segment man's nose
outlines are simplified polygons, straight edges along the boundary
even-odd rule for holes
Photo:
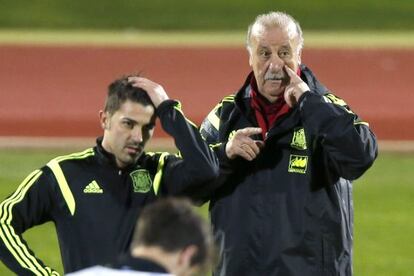
[[[277,55],[272,55],[271,59],[270,60],[269,69],[271,69],[273,71],[277,71],[281,70],[284,66],[284,61]]]
[[[143,141],[143,137],[142,130],[140,127],[134,127],[131,132],[131,137],[134,142],[141,143]]]

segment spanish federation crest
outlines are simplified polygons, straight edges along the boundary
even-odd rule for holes
[[[133,184],[133,191],[136,193],[146,193],[150,191],[152,185],[152,181],[150,175],[148,171],[144,169],[140,169],[132,172],[130,174]]]
[[[294,130],[293,137],[291,143],[291,147],[301,150],[307,150],[306,139],[304,128],[298,128]]]

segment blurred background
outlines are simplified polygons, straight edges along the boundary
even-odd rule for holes
[[[414,1],[357,0],[339,1],[317,0],[265,1],[219,0],[143,1],[40,1],[0,1],[0,199],[4,198],[16,189],[25,176],[52,158],[91,146],[101,133],[98,122],[98,112],[103,106],[107,86],[111,81],[125,74],[138,72],[162,84],[172,98],[179,99],[183,104],[183,111],[198,125],[221,98],[238,90],[249,72],[248,57],[244,46],[247,27],[257,15],[272,10],[286,11],[299,21],[304,31],[305,43],[302,61],[309,66],[323,83],[350,105],[352,109],[371,125],[380,142],[380,153],[376,163],[354,186],[355,228],[354,275],[410,275],[414,267],[414,223],[413,219],[414,177],[414,112],[411,80],[414,69]],[[53,224],[49,223],[29,231],[24,235],[36,253],[48,264],[63,272]],[[175,151],[172,141],[158,128],[150,149]],[[11,274],[0,263],[0,275]],[[207,216],[206,206],[200,211]]]

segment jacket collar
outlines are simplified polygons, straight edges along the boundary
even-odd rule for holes
[[[322,95],[328,93],[329,90],[322,84],[319,81],[313,73],[310,68],[303,64],[300,65],[301,75],[301,79],[307,83],[310,89],[311,93],[313,93]]]
[[[166,269],[160,265],[159,264],[147,259],[132,257],[130,254],[121,256],[113,266],[114,267],[123,270],[131,270],[136,271],[147,272],[168,273]]]

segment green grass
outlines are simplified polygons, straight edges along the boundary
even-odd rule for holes
[[[413,211],[414,207],[414,190],[413,179],[414,155],[387,155],[383,154],[377,161],[372,169],[367,172],[365,176],[354,185],[355,227],[355,241],[354,254],[356,275],[391,275],[395,276],[402,275],[411,275],[414,268],[414,245],[413,241],[414,229]]]
[[[250,1],[238,0],[229,0],[225,1],[217,0],[168,0],[130,0],[114,1],[110,0],[90,1],[69,0],[15,1],[0,0],[0,28],[73,29],[88,29],[92,30],[105,29],[119,30],[124,29],[155,30],[244,30],[254,19],[256,15],[273,10],[287,11],[300,21],[304,28],[308,30],[372,30],[397,29],[401,30],[414,29],[414,1],[408,0],[353,0],[341,1],[319,0],[308,1],[304,0],[275,1],[261,0]]]
[[[414,222],[413,218],[414,202],[413,170],[414,164],[414,155],[381,154],[372,168],[359,180],[355,181],[354,190],[355,222],[354,251],[354,267],[355,275],[373,276],[404,275],[410,275],[414,267],[412,261],[414,257],[414,244],[412,240],[414,233]],[[0,150],[0,198],[2,199],[12,192],[24,177],[33,170],[44,164],[51,158],[72,151],[34,150]],[[60,256],[53,226],[51,223],[31,229],[23,235],[40,258],[59,271],[63,271],[60,262]],[[0,263],[0,275],[11,275],[11,273]]]

